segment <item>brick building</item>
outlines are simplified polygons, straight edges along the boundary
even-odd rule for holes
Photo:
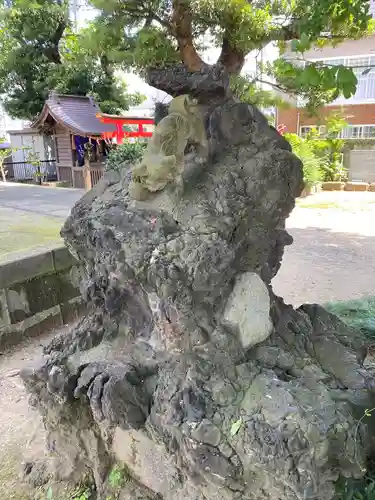
[[[276,125],[285,125],[285,132],[296,133],[303,136],[312,128],[317,128],[328,114],[339,111],[345,118],[349,125],[340,133],[344,139],[356,139],[356,146],[346,157],[346,165],[349,169],[349,177],[354,180],[360,180],[375,182],[375,34],[360,40],[349,40],[344,42],[336,47],[325,47],[321,49],[312,49],[304,55],[306,59],[312,61],[319,61],[329,64],[337,64],[349,66],[362,66],[355,71],[358,81],[356,94],[349,99],[340,96],[337,100],[321,110],[320,117],[312,117],[308,115],[295,99],[288,97],[288,101],[293,105],[287,110],[277,109]],[[375,0],[371,0],[371,8],[375,17]],[[368,72],[364,71],[370,67],[374,68]],[[370,143],[374,138],[374,146]]]

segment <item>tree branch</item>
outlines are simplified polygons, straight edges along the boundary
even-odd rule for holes
[[[171,23],[166,19],[164,19],[157,14],[153,12],[150,8],[143,5],[139,6],[132,6],[131,4],[127,4],[124,10],[133,16],[141,18],[146,18],[146,26],[149,26],[152,21],[154,20],[169,31],[171,31]]]
[[[159,16],[151,11],[149,11],[149,14],[152,15],[154,20],[164,27],[169,31],[171,31],[172,27],[170,22],[165,19],[163,19]]]
[[[286,94],[292,90],[285,87],[283,87],[275,83],[258,78],[254,78],[251,83],[253,84],[257,82],[265,84],[270,86],[277,90],[278,90],[283,93]]]
[[[245,54],[242,50],[237,49],[231,41],[230,33],[236,33],[240,30],[238,23],[234,18],[230,18],[232,19],[228,19],[228,23],[225,30],[223,38],[221,53],[217,62],[220,65],[224,66],[230,74],[240,73],[243,67],[245,60]]]
[[[182,61],[191,72],[198,71],[202,68],[204,63],[198,54],[194,45],[192,30],[192,18],[189,6],[189,1],[185,0],[173,0],[172,27],[172,32],[177,40]]]
[[[113,69],[111,64],[106,54],[102,54],[102,55],[100,58],[100,65],[104,73],[107,78],[112,78],[113,76]]]
[[[280,26],[278,30],[273,31],[267,36],[260,40],[258,46],[261,48],[263,48],[272,42],[276,42],[281,41],[287,42],[295,39],[299,39],[300,33],[296,29],[294,24],[296,21],[294,20],[290,25],[286,26]],[[315,38],[319,39],[332,40],[338,41],[341,40],[343,41],[347,39],[345,36],[339,35],[334,35],[327,33],[322,33]]]
[[[280,27],[280,30],[272,35],[268,41],[289,41],[295,39],[299,39],[300,35],[296,29],[293,22],[289,25]],[[334,35],[327,33],[323,33],[316,37],[318,38],[330,40],[336,40],[345,39],[345,37],[341,35]]]
[[[47,49],[43,50],[50,61],[56,64],[61,64],[61,58],[59,50],[59,44],[67,25],[66,20],[60,22],[50,40],[50,45]]]

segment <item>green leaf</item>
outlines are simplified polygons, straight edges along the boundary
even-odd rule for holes
[[[338,69],[337,76],[337,80],[341,83],[352,83],[357,84],[357,79],[352,69],[344,66],[339,66]]]
[[[336,78],[337,68],[325,68],[323,69],[322,78],[322,84],[324,89],[331,89],[336,87]]]
[[[126,92],[126,86],[117,75],[111,56],[113,50],[129,55],[127,36],[119,37],[111,31],[110,23],[106,23],[105,34],[99,33],[99,26],[104,25],[104,20],[97,20],[77,33],[73,33],[67,21],[69,14],[69,2],[53,0],[19,0],[10,2],[11,7],[1,11],[0,50],[0,92],[4,98],[4,106],[11,117],[34,120],[41,110],[51,88],[63,94],[88,95],[94,96],[99,106],[103,103],[112,103],[111,109],[103,111],[120,114],[132,104],[132,96]]]
[[[237,421],[232,424],[230,431],[230,435],[233,437],[238,433],[243,423],[243,421],[241,417],[237,420]]]
[[[343,66],[339,66],[337,74],[337,83],[338,87],[342,89],[343,96],[347,99],[351,97],[351,96],[355,94],[357,85],[357,79],[352,69]]]
[[[308,84],[312,86],[318,86],[321,82],[321,76],[318,71],[316,67],[313,65],[308,65],[304,71],[304,81]]]
[[[302,52],[306,51],[306,50],[310,49],[311,46],[311,42],[309,36],[304,33],[302,33],[300,38],[299,47],[299,51]]]
[[[293,39],[291,42],[291,48],[292,52],[298,52],[299,50],[299,41],[297,39]]]
[[[53,492],[51,487],[50,486],[47,490],[46,497],[47,495],[47,500],[53,500]]]
[[[356,85],[353,84],[349,82],[350,83],[344,83],[342,86],[342,92],[345,98],[348,99],[354,95],[356,91]]]

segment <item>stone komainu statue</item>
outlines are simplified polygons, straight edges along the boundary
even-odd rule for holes
[[[143,158],[139,164],[135,166],[132,172],[132,179],[129,189],[130,195],[135,199],[140,201],[146,199],[150,192],[162,191],[168,183],[173,183],[182,189],[182,174],[184,167],[184,155],[187,144],[191,142],[200,146],[202,155],[207,152],[207,140],[203,121],[197,100],[192,98],[188,95],[182,95],[173,99],[169,106],[169,113],[157,126]]]

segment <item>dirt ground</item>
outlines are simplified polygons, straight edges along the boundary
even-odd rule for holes
[[[24,461],[43,456],[45,448],[45,435],[41,419],[38,413],[29,407],[25,392],[18,372],[30,363],[32,359],[40,355],[42,346],[55,334],[50,334],[42,338],[27,341],[14,350],[2,352],[0,356],[0,471],[0,500],[26,500],[34,497],[19,480],[19,475],[21,471],[21,466]]]
[[[375,225],[373,221],[375,213],[375,193],[323,193],[300,201],[287,223],[287,227],[294,238],[294,244],[286,250],[283,265],[274,282],[276,292],[295,305],[305,302],[322,302],[344,300],[375,294],[374,280],[375,276]],[[21,463],[24,459],[43,454],[45,437],[40,417],[28,405],[18,371],[41,353],[41,345],[47,342],[51,335],[27,342],[14,351],[0,353],[0,500],[24,500],[33,498],[21,484],[18,478]]]
[[[294,238],[294,243],[286,249],[281,269],[273,281],[274,290],[288,302],[296,306],[304,302],[316,302],[323,303],[331,301],[348,300],[375,294],[375,193],[335,192],[329,193],[324,192],[299,201],[296,208],[287,222],[287,229]]]

